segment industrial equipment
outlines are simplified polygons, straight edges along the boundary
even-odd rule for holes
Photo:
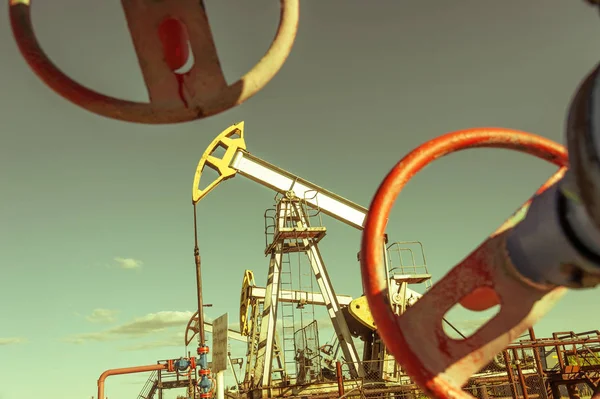
[[[564,294],[567,287],[572,289],[593,288],[600,283],[600,149],[599,103],[600,97],[600,63],[582,83],[573,99],[568,117],[566,133],[569,153],[561,146],[539,136],[503,129],[475,129],[447,134],[422,145],[403,158],[385,178],[373,199],[363,235],[361,267],[365,291],[382,338],[403,367],[428,395],[439,398],[470,396],[460,389],[476,371],[514,340],[516,336],[534,325]],[[388,311],[388,281],[385,277],[386,264],[380,252],[391,207],[403,187],[416,173],[433,160],[453,152],[476,147],[506,148],[527,153],[548,160],[560,168],[510,220],[455,267],[411,308],[401,315],[395,315]],[[500,312],[466,340],[458,341],[448,337],[441,329],[441,317],[458,302],[469,308],[484,309],[500,304]]]
[[[243,332],[250,337],[244,390],[253,397],[287,396],[285,388],[321,382],[307,376],[307,370],[318,369],[323,380],[323,364],[301,356],[294,357],[295,368],[289,357],[306,346],[293,341],[293,350],[286,349],[286,334],[279,340],[277,336],[278,305],[281,305],[283,330],[293,329],[294,324],[286,324],[285,303],[324,303],[327,308],[352,380],[363,379],[371,371],[366,368],[367,360],[394,360],[392,369],[380,368],[378,375],[382,382],[395,375],[397,384],[410,376],[429,394],[441,396],[449,394],[466,395],[460,388],[491,362],[501,369],[510,363],[506,355],[499,361],[499,354],[538,319],[565,291],[558,285],[593,286],[595,266],[584,258],[582,278],[567,280],[570,275],[562,273],[561,281],[537,281],[530,277],[525,278],[526,285],[509,283],[522,270],[506,265],[502,257],[507,235],[519,228],[536,215],[540,205],[527,203],[492,235],[492,239],[425,293],[409,303],[407,285],[430,282],[429,272],[402,274],[395,285],[389,271],[387,237],[384,233],[386,215],[376,213],[368,219],[366,209],[262,160],[246,151],[243,121],[225,130],[213,141],[200,160],[194,181],[193,192],[194,205],[220,183],[239,174],[277,192],[280,196],[266,227],[269,237],[265,252],[271,258],[267,286],[253,295],[254,275],[247,271],[244,277],[240,319]],[[392,177],[404,183],[430,160],[458,149],[495,146],[527,152],[556,164],[561,169],[538,190],[538,195],[548,192],[562,179],[567,169],[566,149],[552,141],[523,132],[498,129],[474,129],[446,135],[423,146],[408,155],[382,185],[382,190],[389,187]],[[323,213],[359,229],[367,227],[360,258],[366,276],[365,285],[368,301],[364,298],[350,301],[337,296],[329,279],[318,246],[327,231],[320,224],[310,223],[313,217]],[[441,328],[446,311],[457,302],[470,309],[486,309],[501,302],[509,306],[467,340],[450,339]],[[284,255],[293,252],[306,253],[321,294],[306,290],[297,293],[287,287],[286,273],[290,274]],[[364,327],[377,327],[376,335],[387,334],[388,344],[384,346],[379,340],[378,355],[358,355],[352,336],[361,336],[351,326],[354,320]],[[414,341],[409,348],[398,349],[407,341],[394,341],[398,336],[396,322],[381,316],[393,315],[406,324],[404,334]],[[417,357],[437,352],[426,350],[432,344],[459,348],[429,359]],[[219,175],[202,190],[199,186],[205,166],[214,169]],[[352,312],[352,304],[380,306],[373,311],[374,321],[368,321],[372,313]],[[371,209],[380,210],[380,203],[390,207],[392,202],[377,195]],[[522,370],[533,364],[533,357],[524,357],[518,361]],[[294,335],[310,328],[318,329],[312,323],[295,330]],[[544,276],[556,276],[555,269],[549,268]],[[225,150],[221,158],[214,155],[218,148]],[[562,248],[553,238],[555,254]],[[529,314],[514,311],[534,307]],[[501,378],[507,378],[512,371],[507,368]],[[379,337],[367,345],[371,350]],[[454,386],[448,384],[446,378],[453,378]],[[546,223],[544,234],[552,232]],[[597,381],[590,380],[591,386],[598,387]],[[394,188],[399,191],[403,186],[396,183]],[[560,259],[570,252],[558,253]]]
[[[380,309],[371,312],[372,302],[365,296],[355,298],[336,294],[319,250],[319,244],[327,232],[320,219],[321,214],[329,215],[358,229],[368,226],[367,210],[356,204],[250,154],[246,149],[244,126],[243,121],[226,129],[210,144],[199,162],[194,179],[193,198],[194,210],[200,200],[222,182],[239,174],[277,192],[275,207],[265,213],[266,255],[270,257],[267,286],[258,288],[251,270],[244,271],[240,301],[240,332],[230,330],[229,337],[247,343],[245,374],[238,379],[236,374],[237,396],[255,398],[306,395],[339,395],[349,382],[365,393],[376,389],[405,394],[417,392],[418,387],[402,359],[396,360],[393,346],[385,345],[380,336],[382,327],[376,315]],[[414,261],[414,250],[409,251],[413,260],[410,265],[402,264],[396,267],[390,261],[390,251],[403,252],[410,243],[395,243],[388,245],[387,236],[381,236],[377,252],[386,266],[377,271],[386,283],[381,285],[388,300],[386,310],[400,318],[408,314],[418,317],[441,315],[441,324],[447,305],[414,314],[424,299],[440,294],[439,287],[448,277],[432,286],[424,255],[421,264]],[[489,351],[462,368],[470,370],[460,385],[477,390],[490,381],[519,381],[525,390],[528,381],[535,378],[541,366],[538,357],[516,351],[517,345],[525,349],[526,342],[513,343],[523,329],[512,328],[505,344],[492,346],[496,352]],[[565,149],[553,142],[521,132],[499,132],[490,128],[482,138],[481,132],[460,132],[471,145],[491,145],[500,140],[505,147],[515,146],[520,149],[532,143],[537,145],[535,154],[555,163],[562,168],[543,188],[550,186],[562,177],[566,169]],[[314,315],[314,306],[325,306],[337,338],[325,345],[319,343],[319,327]],[[310,265],[311,277],[304,282],[293,281],[290,254],[304,254]],[[194,390],[201,398],[214,394],[215,386],[206,357],[195,384],[204,390]],[[468,308],[487,307],[491,297],[480,294],[474,300],[460,295],[461,288],[453,287],[460,294],[455,298]],[[205,324],[199,312],[189,322],[186,331],[186,346],[203,333],[197,325]],[[509,219],[493,236],[497,237],[511,230],[526,213],[526,207]],[[205,167],[213,168],[219,175],[199,189]],[[417,320],[419,334],[431,340],[431,332],[426,329],[429,319]],[[358,352],[355,341],[358,336],[364,343],[362,357]],[[441,143],[456,141],[457,133],[440,138]],[[365,265],[365,254],[372,256],[364,245],[358,259]],[[424,296],[410,287],[417,284],[424,284]],[[551,388],[570,383],[556,378]],[[228,354],[230,366],[242,363]],[[599,385],[595,379],[589,379],[589,386],[595,388]],[[513,373],[513,362],[519,360],[517,374]],[[342,362],[347,368],[347,378],[340,369]],[[467,268],[470,278],[478,274]],[[196,248],[197,272],[200,263]],[[199,310],[204,307],[199,294]],[[224,150],[222,156],[216,156],[217,150]],[[512,344],[510,353],[502,350]],[[456,295],[445,292],[446,299]],[[437,327],[431,330],[436,333],[442,331]],[[208,383],[201,386],[203,376]],[[428,157],[427,150],[421,156]]]
[[[422,145],[402,159],[387,176],[376,193],[369,210],[251,155],[246,149],[243,122],[226,129],[211,144],[200,160],[194,180],[192,200],[196,217],[196,204],[221,182],[240,174],[279,193],[274,209],[265,214],[267,242],[265,253],[270,259],[266,288],[256,287],[252,271],[244,272],[240,313],[241,333],[230,331],[230,336],[248,343],[246,370],[240,393],[254,399],[279,396],[308,396],[342,398],[351,394],[392,396],[425,394],[437,398],[470,398],[464,388],[484,397],[495,396],[560,397],[559,387],[566,384],[570,398],[577,398],[575,383],[584,383],[600,399],[600,334],[555,333],[552,339],[536,340],[532,327],[568,289],[595,288],[600,282],[600,69],[600,64],[583,82],[572,101],[566,130],[569,160],[565,148],[541,137],[513,130],[485,128],[450,133]],[[30,14],[31,0],[9,0],[11,27],[21,53],[34,72],[58,94],[96,114],[124,121],[155,124],[185,122],[214,115],[244,102],[264,87],[285,62],[296,36],[300,0],[281,0],[281,20],[276,38],[264,58],[246,75],[230,86],[225,82],[202,1],[188,0],[161,2],[146,0],[121,0],[148,93],[150,103],[138,103],[107,97],[78,84],[61,72],[41,49],[33,31]],[[505,148],[528,153],[552,162],[560,169],[510,219],[434,286],[425,261],[411,272],[391,273],[385,228],[391,207],[408,180],[431,161],[452,152],[475,147]],[[197,355],[145,366],[107,370],[98,379],[98,399],[104,399],[104,383],[107,376],[152,371],[157,376],[142,397],[148,399],[168,386],[163,371],[175,377],[174,386],[188,386],[188,397],[212,398],[215,392],[204,334],[201,264],[196,233],[194,252],[198,293],[198,310],[186,329],[186,346],[198,335]],[[316,220],[324,213],[364,232],[360,260],[365,296],[354,299],[336,294],[318,247],[327,230]],[[450,338],[442,328],[446,312],[457,303],[475,311],[501,305],[500,313],[469,337]],[[325,306],[337,339],[320,346],[314,306]],[[311,269],[310,277],[294,284],[290,254],[305,254]],[[220,175],[203,190],[198,187],[205,167],[214,168]],[[366,344],[360,357],[353,338],[360,337]],[[349,378],[344,378],[337,348],[348,367]],[[538,379],[542,387],[529,396],[528,387]],[[423,296],[408,286],[425,283]],[[493,386],[495,381],[509,381],[509,389]],[[491,361],[497,367],[494,373],[482,371]],[[320,394],[312,389],[317,383],[327,387]],[[219,159],[213,152],[224,147],[225,155]],[[514,341],[527,330],[530,339]],[[558,361],[553,365],[549,356],[553,349]],[[371,366],[371,360],[384,361],[385,365]],[[375,374],[375,382],[365,383],[367,376]],[[518,378],[522,392],[515,387]]]
[[[140,103],[110,97],[96,92],[76,82],[64,74],[43,51],[35,35],[31,19],[32,0],[9,0],[9,10],[12,32],[23,57],[38,77],[53,90],[71,102],[101,116],[131,122],[154,124],[176,123],[205,118],[219,113],[241,104],[261,90],[282,67],[290,52],[296,36],[299,14],[299,0],[281,0],[281,18],[275,39],[267,52],[254,68],[233,84],[227,84],[219,60],[203,2],[196,0],[162,1],[144,0],[121,0],[122,5],[149,97],[149,103]]]
[[[317,354],[319,345],[309,351],[306,340],[299,339],[310,328],[318,330],[316,323],[309,325],[304,321],[315,321],[314,311],[306,310],[306,306],[322,305],[326,308],[337,338],[343,358],[348,362],[350,375],[355,378],[365,377],[364,360],[377,359],[389,359],[390,355],[378,340],[365,297],[348,302],[348,297],[336,295],[318,246],[327,232],[318,219],[322,213],[362,230],[367,210],[363,207],[290,173],[251,154],[246,149],[243,121],[227,128],[213,140],[201,158],[195,174],[192,197],[194,206],[220,183],[239,174],[278,193],[276,206],[265,214],[265,231],[267,238],[265,253],[270,259],[267,284],[263,291],[255,288],[253,273],[245,272],[241,302],[241,333],[249,336],[245,383],[248,389],[268,390],[276,386],[297,385],[299,377],[305,384],[312,381],[301,369],[307,368],[305,354],[309,352]],[[430,283],[431,276],[424,264],[419,266],[413,265],[409,273],[402,267],[389,277],[394,310],[401,313],[421,295],[407,286]],[[312,272],[301,289],[293,289],[291,257],[293,253],[306,255]],[[359,356],[352,335],[364,338],[369,352]],[[217,178],[207,183],[202,180],[202,173],[207,167],[217,171]],[[302,310],[299,321],[295,323],[294,304]],[[281,322],[281,338],[277,337],[277,319]],[[387,242],[381,246],[381,252],[388,253]],[[320,292],[312,290],[313,278]],[[320,359],[316,363],[312,368],[321,368]],[[216,156],[217,150],[224,150],[221,156]],[[393,375],[393,371],[379,371]],[[200,190],[201,182],[205,188]]]

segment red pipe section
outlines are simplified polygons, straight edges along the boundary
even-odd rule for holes
[[[471,397],[460,389],[466,373],[492,355],[490,351],[511,343],[512,335],[536,321],[563,293],[559,290],[554,293],[550,287],[533,287],[528,284],[516,284],[514,274],[500,269],[512,268],[504,249],[504,233],[497,232],[436,284],[406,313],[399,317],[392,313],[385,293],[387,285],[381,250],[389,214],[395,201],[403,188],[414,175],[434,160],[451,153],[471,148],[506,148],[530,154],[559,166],[561,170],[545,186],[559,179],[566,170],[568,163],[567,151],[563,146],[545,138],[520,131],[496,128],[480,128],[460,131],[444,135],[425,143],[406,156],[394,167],[381,184],[370,206],[363,232],[361,254],[361,270],[364,290],[380,334],[386,345],[405,370],[426,393],[437,398],[462,398]],[[498,303],[499,297],[490,288],[464,297],[478,286],[494,287],[508,310],[500,313],[479,331],[463,342],[452,341],[442,332],[441,317],[455,303],[463,302],[468,306],[485,309]],[[516,214],[499,231],[504,231],[519,221]],[[414,328],[415,323],[421,327],[417,338],[406,332]],[[420,347],[408,341],[422,340]],[[538,308],[535,312],[530,310],[535,304]]]
[[[98,392],[97,399],[104,399],[104,386],[106,378],[113,375],[120,375],[138,373],[159,370],[163,370],[167,369],[167,364],[155,364],[153,365],[139,366],[122,368],[114,369],[107,370],[101,374],[98,380]]]

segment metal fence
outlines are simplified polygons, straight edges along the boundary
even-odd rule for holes
[[[294,337],[296,352],[297,371],[296,380],[298,384],[306,384],[318,380],[321,375],[321,358],[319,346],[318,327],[316,319],[305,327],[300,329],[295,332]]]
[[[529,338],[519,340],[500,353],[479,371],[471,376],[462,390],[479,399],[562,399],[591,399],[595,388],[600,393],[600,363],[600,332],[595,332],[589,336],[571,333],[564,337],[558,333],[551,338],[536,339],[532,331]],[[350,372],[352,368],[346,363],[336,363],[335,355],[326,353],[320,347],[319,356],[308,358],[311,367],[316,372],[309,378],[293,378],[270,386],[260,397],[275,397],[325,399],[353,398],[392,399],[423,399],[427,397],[411,379],[394,359],[366,361],[360,363],[365,373],[360,377]],[[314,326],[308,326],[296,335],[296,346],[299,351],[314,352],[318,338]],[[321,366],[315,366],[318,360]]]
[[[490,399],[495,398],[552,399],[545,377],[538,372],[532,350],[528,349],[516,355],[506,353],[512,370],[507,370],[505,356],[501,354],[472,377],[463,388],[468,393],[479,399]],[[357,379],[351,377],[347,363],[342,365],[342,376],[345,394],[349,397],[362,398],[395,398],[423,399],[427,397],[402,370],[400,366],[392,359],[385,361],[368,361],[363,363],[365,371],[365,377]],[[582,394],[580,399],[585,399]]]

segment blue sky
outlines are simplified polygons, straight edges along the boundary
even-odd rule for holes
[[[5,6],[0,12],[0,84],[1,142],[0,263],[3,273],[0,283],[0,376],[0,399],[11,399],[42,390],[48,399],[88,398],[96,395],[96,379],[105,369],[147,364],[184,355],[183,330],[195,306],[191,188],[196,164],[210,141],[228,125],[245,119],[249,152],[366,207],[384,175],[405,153],[421,143],[447,131],[477,126],[499,126],[528,130],[562,142],[565,110],[577,84],[597,61],[598,17],[581,3],[557,0],[507,1],[458,0],[444,3],[383,1],[369,6],[361,0],[326,2],[302,1],[301,24],[294,50],[284,68],[262,92],[242,106],[204,121],[172,126],[137,125],[101,118],[70,104],[45,87],[24,64],[11,37]],[[392,214],[388,232],[393,240],[419,240],[424,244],[431,273],[438,279],[488,235],[554,171],[539,160],[503,151],[476,150],[448,157],[428,168],[407,186]],[[64,1],[34,3],[34,23],[43,48],[66,73],[90,87],[113,96],[142,101],[147,96],[118,2]],[[268,261],[264,256],[263,212],[273,205],[273,192],[238,176],[220,186],[199,203],[200,248],[203,262],[206,302],[215,305],[206,312],[211,319],[228,312],[233,323],[237,320],[243,270],[254,269],[258,285],[265,285]],[[225,74],[230,82],[252,67],[268,47],[277,26],[278,10],[276,1],[256,0],[251,3],[207,1],[207,6]],[[361,233],[333,219],[324,219],[328,232],[320,247],[337,293],[358,296],[362,293],[356,257]],[[598,291],[572,292],[536,327],[540,337],[557,330],[587,330],[600,328],[588,311]],[[109,398],[136,397],[146,376],[110,378],[106,393]],[[478,317],[462,314],[455,322],[467,328]]]

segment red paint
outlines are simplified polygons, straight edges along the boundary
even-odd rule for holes
[[[460,304],[467,309],[473,311],[484,311],[501,303],[495,291],[488,287],[481,287],[460,301]],[[522,210],[528,208],[531,203],[532,199],[530,199],[492,235],[494,236],[507,229],[512,227],[521,221],[524,216]],[[548,188],[560,180],[564,174],[565,170],[561,170],[562,173],[557,173],[554,175],[543,185],[536,191],[535,195],[540,194]]]
[[[107,370],[101,374],[98,380],[98,398],[105,398],[104,392],[105,382],[106,378],[110,376],[116,375],[120,375],[145,372],[158,370],[162,370],[166,369],[167,365],[163,364],[155,364],[153,365],[132,367]]]
[[[469,310],[474,311],[483,311],[501,303],[496,293],[492,288],[488,287],[480,287],[464,298],[460,301],[460,305]]]
[[[505,286],[495,285],[496,279],[503,279],[502,284],[507,284],[509,276],[497,269],[498,258],[502,259],[503,244],[498,236],[492,236],[430,289],[405,315],[399,317],[393,314],[387,302],[387,284],[381,248],[390,212],[399,194],[412,177],[435,159],[465,149],[481,147],[510,149],[530,154],[564,168],[568,165],[567,150],[559,144],[536,135],[508,129],[487,128],[466,130],[447,134],[425,143],[410,153],[396,164],[381,184],[372,201],[365,223],[361,246],[361,271],[365,295],[382,339],[401,366],[430,397],[441,398],[471,398],[454,382],[468,377],[467,372],[473,365],[468,364],[471,359],[481,362],[494,354],[481,352],[482,348],[471,337],[462,344],[446,337],[443,331],[441,319],[444,313],[461,300],[473,308],[488,308],[498,300],[488,291],[475,289],[486,286],[496,287],[503,300],[507,298],[512,307],[507,313],[512,317],[531,307],[546,291],[533,291],[523,284],[516,284],[516,295],[523,295],[516,298],[506,291]],[[409,345],[407,332],[415,327],[409,322],[419,318],[434,329],[426,334],[435,348],[428,347],[423,341],[420,345]],[[499,335],[492,346],[512,340],[507,330],[510,326],[493,324]],[[529,316],[520,324],[514,326],[515,332],[537,316]],[[553,298],[559,298],[561,293],[556,291],[545,303],[552,303]],[[410,331],[411,340],[419,339]],[[513,309],[524,305],[526,309]],[[504,306],[501,312],[507,316]],[[470,292],[473,296],[464,298]]]
[[[180,74],[176,74],[176,77],[178,85],[178,93],[180,98],[184,104],[186,108],[190,106],[186,98],[185,93],[185,86],[184,75]]]
[[[158,34],[162,44],[166,63],[173,72],[183,67],[189,58],[189,49],[188,45],[189,41],[189,37],[185,25],[177,19],[169,17],[164,20],[158,27]]]
[[[9,0],[9,16],[12,33],[21,54],[34,73],[50,88],[67,100],[97,115],[128,122],[154,124],[178,123],[207,118],[242,104],[265,87],[272,78],[278,73],[290,54],[297,32],[299,16],[299,0],[281,0],[280,22],[273,42],[260,62],[233,84],[228,85],[223,74],[216,49],[204,10],[199,1],[172,1],[166,2],[122,1],[133,42],[140,65],[144,65],[145,72],[144,79],[150,95],[150,102],[135,102],[107,96],[90,89],[75,81],[58,68],[48,57],[41,47],[33,29],[31,17],[31,0]],[[190,30],[196,32],[193,42],[196,49],[194,56],[201,61],[198,71],[203,73],[185,74],[187,87],[194,88],[185,93],[186,102],[195,105],[178,104],[177,98],[170,98],[174,89],[183,92],[181,84],[168,75],[184,66],[189,56],[188,35]],[[186,27],[178,22],[164,18],[166,12],[171,16],[191,16]],[[155,46],[163,47],[163,58],[158,65],[155,61]],[[133,26],[130,22],[139,18],[146,20],[139,26]],[[156,35],[147,41],[145,35]],[[154,101],[152,92],[157,94]]]

